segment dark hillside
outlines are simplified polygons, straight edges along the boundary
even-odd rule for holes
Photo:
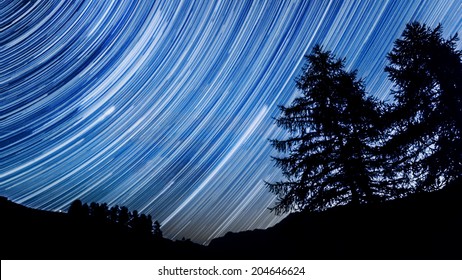
[[[65,213],[60,213],[38,210],[25,207],[12,202],[1,196],[0,203],[0,222],[2,230],[2,249],[0,254],[2,259],[179,259],[202,258],[204,247],[190,242],[173,241],[164,238],[156,239],[149,236],[140,235],[116,224],[104,223],[91,218],[81,219],[72,217]]]
[[[460,180],[442,190],[431,193],[417,194],[406,198],[377,205],[367,205],[356,207],[346,206],[333,208],[324,212],[312,213],[304,212],[291,214],[278,224],[266,230],[258,230],[227,234],[223,237],[211,241],[209,248],[214,252],[218,258],[229,258],[238,259],[244,256],[251,259],[462,259],[462,188]]]
[[[367,205],[355,207],[347,206],[333,208],[323,212],[311,213],[307,212],[293,213],[278,224],[265,230],[257,230],[234,233],[229,233],[222,237],[212,240],[208,248],[189,241],[174,241],[167,239],[140,235],[116,224],[102,223],[90,218],[86,219],[78,219],[66,214],[32,209],[14,203],[3,197],[0,200],[0,220],[2,231],[2,247],[0,255],[2,259],[462,259],[462,190],[460,180],[438,192],[417,194],[406,198],[377,205]]]

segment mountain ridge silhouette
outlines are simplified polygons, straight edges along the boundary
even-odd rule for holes
[[[414,194],[408,197],[378,204],[354,206],[349,205],[336,207],[320,212],[309,212],[305,211],[292,213],[273,227],[226,234],[211,241],[208,246],[199,245],[187,239],[174,241],[166,238],[154,238],[138,235],[125,228],[112,224],[102,224],[92,219],[84,220],[76,220],[67,214],[29,208],[11,201],[4,197],[0,197],[0,222],[2,226],[2,249],[0,253],[2,259],[328,259],[462,259],[462,206],[459,202],[462,196],[461,179],[438,191]]]
[[[225,236],[212,240],[209,245],[217,254],[232,256],[244,251],[247,258],[268,259],[280,258],[285,259],[428,259],[462,259],[462,206],[460,202],[462,195],[462,184],[459,180],[440,190],[428,193],[417,193],[404,198],[393,200],[378,204],[369,204],[357,206],[348,205],[335,207],[321,212],[300,212],[292,213],[276,225],[265,230],[254,230],[235,233],[228,232]]]

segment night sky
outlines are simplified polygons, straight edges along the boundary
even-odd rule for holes
[[[202,243],[229,232],[272,226],[285,216],[275,216],[267,208],[273,205],[275,197],[265,188],[264,181],[274,182],[282,176],[269,156],[277,155],[267,139],[284,138],[284,132],[273,123],[279,112],[277,105],[287,105],[297,94],[294,79],[301,73],[304,57],[317,42],[345,59],[349,70],[358,69],[358,76],[365,78],[366,92],[382,100],[387,100],[391,85],[384,71],[386,56],[408,22],[416,20],[434,27],[442,22],[445,38],[462,31],[462,0],[426,1],[284,1],[155,1],[7,1],[0,1],[0,194],[15,202],[39,209],[65,211],[73,200],[123,205],[150,215],[162,224],[164,236],[175,239],[187,238]]]

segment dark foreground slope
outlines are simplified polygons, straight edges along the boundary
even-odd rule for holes
[[[1,259],[192,259],[203,259],[205,247],[191,242],[173,241],[163,238],[155,238],[151,236],[141,235],[115,224],[103,223],[92,218],[80,219],[70,216],[66,213],[61,213],[32,209],[12,202],[0,196],[0,222],[2,234],[0,242],[1,246],[0,255]]]
[[[229,233],[222,237],[214,240],[210,243],[209,248],[217,258],[278,259],[462,259],[462,185],[460,180],[442,190],[431,193],[424,193],[378,205],[372,205],[357,207],[346,206],[334,208],[320,213],[293,213],[272,228],[235,233]]]
[[[0,253],[1,259],[462,259],[462,185],[459,181],[440,191],[416,195],[403,199],[380,204],[357,207],[344,206],[317,213],[293,213],[278,224],[265,230],[257,230],[227,234],[223,237],[212,240],[209,246],[205,247],[189,241],[172,241],[168,239],[155,239],[150,236],[143,236],[118,225],[98,222],[92,219],[76,219],[66,214],[32,209],[14,203],[4,198],[0,199],[1,248]]]

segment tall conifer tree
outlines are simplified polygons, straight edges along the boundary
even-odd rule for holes
[[[460,177],[462,173],[462,144],[461,140],[462,122],[462,54],[460,50],[456,50],[457,34],[447,40],[443,38],[441,24],[434,29],[422,24],[415,22],[407,25],[400,39],[396,40],[393,49],[388,55],[389,64],[386,68],[390,79],[394,82],[395,88],[392,93],[395,99],[395,103],[387,117],[390,121],[389,126],[390,140],[384,148],[394,162],[395,170],[401,172],[401,177],[406,178],[405,182],[418,190],[429,190],[442,187],[449,182]]]
[[[284,181],[266,184],[269,190],[278,196],[278,202],[272,209],[279,213],[306,208],[310,210],[321,210],[340,204],[361,204],[381,198],[385,193],[381,187],[378,158],[374,144],[379,134],[374,123],[378,121],[379,115],[376,102],[365,94],[363,82],[357,79],[355,71],[347,72],[344,68],[344,61],[337,59],[329,52],[316,45],[311,54],[306,56],[307,63],[303,69],[303,73],[295,82],[302,95],[295,99],[289,107],[280,106],[281,116],[276,119],[276,124],[288,131],[288,138],[281,140],[275,139],[270,142],[284,156],[273,158],[285,177]]]

